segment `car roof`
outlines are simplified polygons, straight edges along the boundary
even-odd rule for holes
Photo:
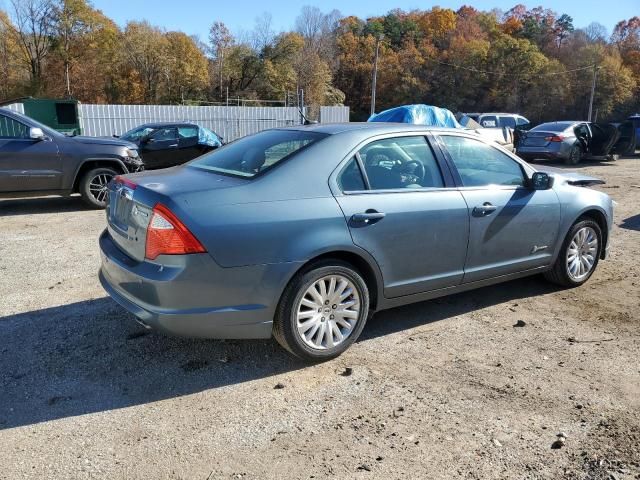
[[[197,127],[199,126],[194,123],[190,122],[150,122],[152,123],[147,123],[140,125],[135,128],[145,127],[154,128],[158,128],[174,126],[192,126]]]
[[[378,134],[423,131],[464,131],[461,129],[442,127],[437,127],[413,124],[384,122],[352,122],[348,123],[316,124],[300,126],[284,127],[288,130],[299,130],[310,131],[332,135],[348,132],[361,131]]]

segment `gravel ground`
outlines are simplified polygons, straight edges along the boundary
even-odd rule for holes
[[[618,203],[611,256],[583,288],[561,291],[535,277],[380,313],[371,320],[358,343],[339,359],[316,366],[305,365],[288,356],[272,341],[189,341],[147,332],[103,293],[96,276],[99,263],[97,238],[104,225],[104,212],[85,210],[78,199],[50,198],[0,201],[0,478],[76,479],[353,478],[393,478],[640,479],[640,264],[640,158],[609,163],[584,163],[580,171],[608,180],[604,188]],[[513,327],[521,319],[525,327]]]

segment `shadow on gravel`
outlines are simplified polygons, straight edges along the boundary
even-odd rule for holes
[[[71,212],[89,210],[85,205],[79,196],[73,196],[71,197],[44,197],[32,198],[10,199],[0,199],[0,217],[9,216]]]
[[[540,276],[533,276],[483,288],[380,312],[370,319],[359,340],[364,341],[370,339],[413,328],[453,317],[498,304],[526,298],[555,292],[558,288],[548,282],[541,280]]]
[[[109,298],[102,298],[0,318],[0,430],[57,419],[139,405],[275,375],[308,366],[288,355],[274,341],[221,341],[172,338],[148,331],[136,323],[131,316]]]
[[[308,365],[291,357],[273,341],[221,341],[172,338],[147,331],[134,322],[133,318],[108,297],[0,318],[0,429],[12,428],[57,419],[139,405],[266,377],[307,367]],[[554,288],[534,277],[382,312],[372,318],[363,332],[360,342],[441,320],[495,304],[551,292]]]
[[[624,219],[622,222],[619,226],[624,229],[640,231],[640,214],[635,215]]]

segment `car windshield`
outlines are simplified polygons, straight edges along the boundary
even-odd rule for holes
[[[133,142],[137,142],[141,138],[150,134],[157,129],[150,127],[146,126],[142,126],[133,129],[127,132],[120,136],[120,139],[127,141]]]
[[[201,157],[189,163],[190,166],[204,169],[227,175],[250,178],[264,172],[308,146],[324,138],[329,135],[315,132],[294,130],[268,130],[236,141]]]
[[[551,122],[549,123],[544,123],[537,126],[530,131],[544,131],[561,132],[572,126],[574,122]]]

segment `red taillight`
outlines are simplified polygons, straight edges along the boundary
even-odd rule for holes
[[[145,258],[152,260],[156,259],[160,255],[174,255],[200,253],[207,252],[204,247],[187,228],[168,208],[159,203],[154,206],[151,219],[147,229]]]
[[[119,183],[127,187],[132,190],[136,190],[137,184],[131,180],[124,177],[120,175],[119,175],[114,178],[114,183]]]
[[[552,142],[562,142],[564,139],[564,137],[559,135],[555,136],[551,136],[545,137],[545,141]]]

